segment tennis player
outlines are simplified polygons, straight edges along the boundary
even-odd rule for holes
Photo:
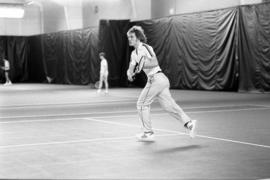
[[[154,141],[154,133],[151,122],[150,113],[150,106],[156,97],[157,98],[163,109],[170,113],[173,117],[182,122],[186,130],[188,130],[189,134],[192,138],[195,137],[196,121],[191,119],[174,100],[171,95],[169,88],[170,88],[170,84],[168,79],[159,66],[157,58],[153,49],[150,45],[146,44],[146,37],[143,29],[139,26],[134,26],[128,30],[127,34],[129,45],[135,48],[131,54],[131,58],[127,72],[127,76],[129,81],[133,81],[134,75],[142,70],[146,73],[148,80],[138,99],[137,104],[137,109],[139,117],[142,123],[143,132],[136,135],[137,139],[140,141]]]
[[[108,93],[108,73],[109,75],[108,67],[108,63],[106,59],[105,58],[105,53],[103,52],[102,51],[99,55],[101,61],[100,64],[100,77],[98,91],[96,92],[100,93],[103,85],[103,81],[105,85],[105,93]]]
[[[3,69],[5,74],[5,77],[6,81],[4,85],[12,85],[12,83],[9,77],[10,64],[9,61],[3,58],[2,60],[4,64],[4,66],[1,66],[1,69]]]

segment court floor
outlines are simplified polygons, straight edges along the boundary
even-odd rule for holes
[[[270,178],[270,93],[247,93],[179,90],[172,90],[172,95],[179,105],[194,119],[198,119],[198,136],[192,140],[186,133],[181,123],[162,110],[157,101],[152,106],[152,119],[157,141],[149,143],[137,142],[134,135],[142,131],[136,112],[136,101],[141,89],[137,88],[115,88],[110,90],[108,94],[103,93],[97,94],[95,89],[85,86],[34,84],[14,84],[13,86],[0,86],[0,179],[265,179]]]

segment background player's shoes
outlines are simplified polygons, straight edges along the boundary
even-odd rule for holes
[[[191,138],[194,138],[196,135],[196,130],[197,120],[191,120],[185,124],[184,127],[185,127],[189,130],[189,134]]]
[[[138,134],[137,133],[136,137],[138,141],[147,142],[151,142],[155,141],[154,138],[154,133],[152,132],[146,132]]]
[[[11,83],[13,82],[9,81],[5,83],[4,86],[8,86],[13,84]]]

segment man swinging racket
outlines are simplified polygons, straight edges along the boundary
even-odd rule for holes
[[[152,47],[146,44],[146,37],[143,29],[139,26],[132,26],[127,33],[129,44],[135,48],[131,54],[131,58],[127,72],[127,76],[129,81],[133,81],[134,75],[142,70],[146,73],[148,81],[141,93],[138,99],[137,104],[137,108],[140,119],[142,123],[143,133],[135,135],[139,141],[154,141],[154,132],[152,128],[150,116],[150,106],[156,97],[159,101],[163,109],[170,113],[175,118],[183,122],[184,126],[189,132],[189,134],[192,138],[195,137],[196,121],[191,119],[182,109],[175,101],[172,97],[169,90],[170,86],[169,80],[166,76],[162,71],[158,63],[157,58],[154,51]]]

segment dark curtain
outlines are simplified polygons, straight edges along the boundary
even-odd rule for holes
[[[155,50],[161,67],[170,80],[172,88],[233,91],[270,91],[270,2],[262,4],[250,5],[196,13],[185,14],[157,19],[133,22],[126,20],[101,20],[99,28],[91,28],[53,33],[28,37],[10,36],[0,36],[0,56],[9,60],[11,66],[10,75],[12,82],[43,82],[48,81],[61,84],[87,84],[96,82],[99,78],[100,61],[98,56],[98,52],[105,51],[109,66],[109,80],[110,86],[127,86],[131,85],[142,86],[146,83],[144,73],[138,75],[135,82],[129,84],[126,75],[132,49],[128,44],[126,33],[131,26],[137,24],[143,27],[148,38],[148,42]],[[1,81],[4,82],[4,74],[1,70]]]
[[[238,12],[237,8],[226,9],[199,13],[186,14],[158,19],[145,21],[140,21],[133,24],[141,25],[144,29],[149,43],[154,49],[158,58],[161,67],[170,80],[172,88],[191,89],[220,90],[237,90],[237,76],[238,68],[236,62],[236,54],[237,50],[236,43],[237,38],[236,29]]]
[[[6,38],[4,37],[0,37],[0,66],[4,66],[4,61],[3,63],[2,59],[5,58],[5,51],[6,47],[5,46],[6,42]],[[5,82],[4,72],[1,67],[0,72],[0,81],[1,83]]]
[[[1,58],[5,58],[5,59],[9,60],[10,66],[9,76],[12,82],[24,82],[28,80],[28,68],[29,50],[29,46],[27,37],[11,36],[2,36],[4,37],[0,37],[0,48]],[[3,71],[1,71],[2,73],[1,74],[2,78],[0,79],[3,79],[4,73],[3,75]]]
[[[44,65],[44,72],[47,79],[53,83],[65,83],[64,79],[65,75],[62,69],[66,69],[66,65],[62,62],[64,61],[63,56],[63,33],[49,33],[51,34],[47,34],[41,35],[42,56],[42,60]]]
[[[127,38],[126,34],[129,27],[129,20],[102,20],[100,21],[99,30],[99,35],[100,43],[99,47],[100,51],[102,51],[106,53],[106,59],[108,60],[109,74],[109,80],[110,86],[127,86],[128,81],[127,83],[126,71],[128,67],[129,60],[129,56],[128,51],[129,48],[127,44]]]
[[[240,7],[239,12],[240,12],[239,21],[239,50],[240,68],[240,72],[239,91],[270,91],[270,3],[265,3],[265,4],[245,6]]]
[[[65,62],[63,62],[66,67],[64,70],[64,74],[67,75],[65,79],[67,83],[72,84],[86,84],[96,82],[99,77],[99,71],[98,66],[99,68],[98,45],[98,40],[97,31],[93,32],[93,31],[89,29],[81,30],[72,31],[64,33],[64,39],[63,44],[64,54],[63,58]]]
[[[53,83],[76,84],[86,84],[93,83],[98,80],[99,76],[99,71],[98,44],[99,42],[98,37],[98,33],[97,29],[83,29],[81,30],[76,30],[42,35],[42,40],[44,67],[46,76],[51,79]]]
[[[41,36],[37,35],[38,36],[34,36],[28,37],[29,47],[30,51],[29,49],[28,69],[29,77],[29,82],[45,82],[47,81],[46,77],[44,61],[43,60],[42,45],[41,40]]]

